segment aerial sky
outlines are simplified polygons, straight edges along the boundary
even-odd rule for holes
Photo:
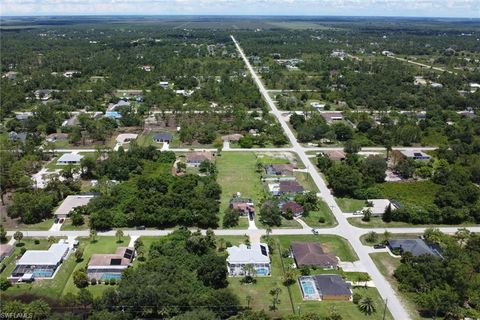
[[[15,15],[89,15],[93,14],[102,15],[108,14],[115,15],[149,14],[162,15],[310,15],[365,16],[402,16],[425,17],[463,17],[480,18],[480,0],[0,0],[0,15],[4,16]]]

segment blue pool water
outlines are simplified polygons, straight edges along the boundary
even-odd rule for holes
[[[302,288],[305,295],[314,295],[316,294],[316,290],[312,281],[302,280],[301,283]]]
[[[121,279],[121,274],[113,273],[104,273],[101,278],[101,280],[108,280],[112,279],[117,280]]]
[[[256,275],[263,276],[267,276],[269,273],[269,269],[267,268],[257,268],[256,271]]]
[[[33,271],[32,274],[34,278],[48,278],[52,277],[53,273],[53,271],[51,270],[46,270],[38,269]]]

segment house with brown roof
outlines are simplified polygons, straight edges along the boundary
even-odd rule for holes
[[[187,166],[192,167],[198,167],[203,161],[207,161],[212,162],[213,160],[213,156],[211,152],[207,152],[205,151],[203,152],[192,152],[188,154],[187,153],[186,160]]]
[[[65,133],[53,133],[49,135],[48,135],[46,139],[46,141],[52,142],[61,141],[65,141],[69,139],[69,134]]]
[[[346,156],[346,154],[344,151],[340,150],[331,150],[323,152],[323,155],[327,157],[332,160],[337,161],[341,161],[345,160]]]
[[[295,166],[291,164],[274,164],[270,165],[267,165],[265,168],[266,174],[272,176],[281,176],[292,175],[295,168]]]
[[[300,185],[297,181],[293,180],[284,180],[279,182],[279,194],[292,194],[303,193],[304,189],[302,185]]]
[[[235,197],[230,200],[230,202],[229,207],[235,210],[239,211],[240,216],[241,215],[253,215],[255,214],[255,210],[253,200],[248,198]]]
[[[301,205],[294,201],[288,201],[281,204],[281,209],[282,213],[286,214],[290,212],[292,213],[294,217],[298,217],[302,215],[304,212],[304,207]]]
[[[119,247],[114,254],[93,254],[90,259],[87,269],[87,274],[89,279],[103,280],[107,280],[114,279],[116,280],[121,278],[122,271],[130,266],[134,258],[135,254],[135,249],[132,247]]]
[[[223,141],[234,142],[238,142],[244,136],[241,134],[236,133],[234,134],[224,135],[221,137]]]
[[[329,253],[325,253],[322,247],[319,243],[313,242],[293,242],[291,245],[291,249],[292,255],[298,268],[305,267],[309,267],[313,266],[323,268],[329,268],[329,269],[338,267],[338,258],[334,255]]]

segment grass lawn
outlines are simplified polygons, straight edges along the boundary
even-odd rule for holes
[[[394,199],[405,205],[410,205],[423,206],[432,205],[439,187],[438,185],[430,181],[417,181],[415,182],[389,182],[377,185],[383,197],[389,199]]]
[[[54,222],[54,220],[52,219],[48,219],[41,222],[34,224],[19,224],[18,227],[13,228],[7,225],[6,224],[5,229],[9,231],[17,231],[15,230],[26,231],[33,230],[40,231],[44,231],[49,230],[52,226]],[[24,236],[28,238],[28,234],[24,233]]]
[[[383,312],[381,312],[383,303],[377,290],[373,288],[366,289],[362,288],[353,290],[365,296],[367,295],[373,298],[378,311],[371,316],[364,316],[352,302],[348,301],[303,301],[301,291],[297,281],[289,287],[284,286],[282,282],[284,271],[291,263],[290,258],[285,259],[281,258],[280,253],[283,249],[287,248],[291,241],[296,240],[315,240],[315,236],[279,236],[274,238],[276,245],[271,255],[272,276],[268,277],[257,277],[257,284],[242,285],[239,278],[229,278],[229,286],[237,295],[242,305],[247,305],[247,295],[251,298],[250,306],[255,310],[264,310],[270,315],[278,318],[286,315],[299,312],[302,313],[310,311],[317,313],[324,317],[328,315],[329,310],[334,306],[344,319],[382,319]],[[271,300],[270,290],[276,287],[281,288],[280,299],[280,303],[276,311],[270,310]],[[328,249],[329,244],[336,247],[339,242],[346,241],[336,236],[319,237]],[[315,273],[342,273],[342,271],[322,270],[315,270]],[[356,273],[348,274],[344,274],[348,278],[355,278]],[[299,271],[294,269],[294,278],[297,279],[299,275]],[[388,311],[386,319],[392,319]],[[340,255],[340,250],[335,250],[336,253]]]
[[[319,191],[317,187],[309,173],[301,172],[295,172],[294,174],[298,182],[308,191],[312,191],[316,193]]]
[[[68,217],[62,225],[61,228],[62,231],[67,231],[84,230],[88,230],[89,228],[89,216],[85,215],[83,215],[84,219],[84,224],[77,226],[72,225],[72,220],[69,218]]]
[[[263,154],[259,154],[257,160],[257,162],[263,165],[263,166],[275,164],[288,164],[291,162],[285,157],[276,157],[268,155]]]
[[[352,213],[356,211],[361,209],[366,206],[365,200],[361,200],[348,198],[335,198],[336,201],[342,212]]]
[[[325,251],[333,253],[338,256],[340,260],[345,261],[354,261],[358,260],[358,257],[346,239],[336,235],[322,235],[324,234],[315,235],[295,235],[275,236],[278,241],[281,248],[288,249],[292,241],[320,242]]]
[[[122,246],[128,246],[130,239],[129,237],[123,237],[121,243],[117,243],[117,237],[103,237],[99,236],[101,237],[97,237],[97,241],[93,243],[87,238],[80,239],[80,247],[84,248],[83,260],[77,264],[73,259],[74,266],[69,275],[65,280],[66,284],[61,294],[64,295],[68,293],[76,294],[79,290],[75,285],[73,281],[73,271],[86,267],[91,256],[96,253],[114,253],[117,247]],[[87,289],[91,291],[93,295],[99,296],[110,285],[98,284],[94,286],[88,286]]]
[[[461,227],[476,226],[472,223],[464,223],[456,225],[432,224],[414,224],[403,222],[398,222],[394,221],[387,223],[383,221],[380,217],[372,217],[369,222],[363,222],[361,217],[351,217],[347,219],[351,225],[358,227],[365,228],[401,228],[406,227],[404,228],[415,226],[428,228],[431,227]]]
[[[311,227],[331,227],[337,225],[337,222],[330,209],[326,203],[323,200],[319,199],[318,204],[318,210],[316,211],[309,212],[308,216],[302,216],[301,219]],[[322,217],[326,220],[324,223],[320,223],[318,219]]]
[[[265,312],[273,317],[280,317],[280,316],[293,313],[292,305],[289,297],[288,290],[282,283],[283,273],[281,263],[281,259],[277,249],[270,255],[271,261],[271,271],[272,275],[267,277],[256,277],[257,281],[255,284],[241,284],[240,281],[243,277],[231,277],[228,279],[229,283],[229,288],[238,296],[241,305],[247,306],[247,296],[251,297],[250,307],[256,310],[264,310]],[[270,290],[277,287],[280,288],[281,292],[279,296],[280,302],[276,311],[270,311],[272,296],[269,294]]]
[[[222,224],[223,216],[225,209],[228,208],[229,202],[233,194],[237,192],[241,193],[242,197],[252,198],[258,212],[258,206],[263,196],[262,186],[260,180],[260,175],[256,170],[257,159],[254,153],[246,152],[236,153],[238,152],[223,152],[216,160],[218,175],[217,182],[221,185],[222,191],[220,209],[220,225]],[[240,224],[236,228],[244,228],[248,227],[248,223],[247,219],[240,219]]]
[[[371,253],[370,256],[374,262],[378,269],[382,274],[390,283],[395,290],[399,293],[399,297],[409,313],[411,318],[415,320],[424,319],[417,312],[415,304],[411,301],[403,294],[398,289],[398,283],[394,277],[393,273],[397,267],[401,264],[400,258],[394,258],[387,253],[383,252],[381,253]]]

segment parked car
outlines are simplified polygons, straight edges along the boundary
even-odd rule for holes
[[[145,226],[143,225],[139,226],[137,226],[136,229],[139,230],[145,230]]]
[[[384,244],[376,244],[372,247],[375,249],[382,249],[386,248],[386,245]]]

